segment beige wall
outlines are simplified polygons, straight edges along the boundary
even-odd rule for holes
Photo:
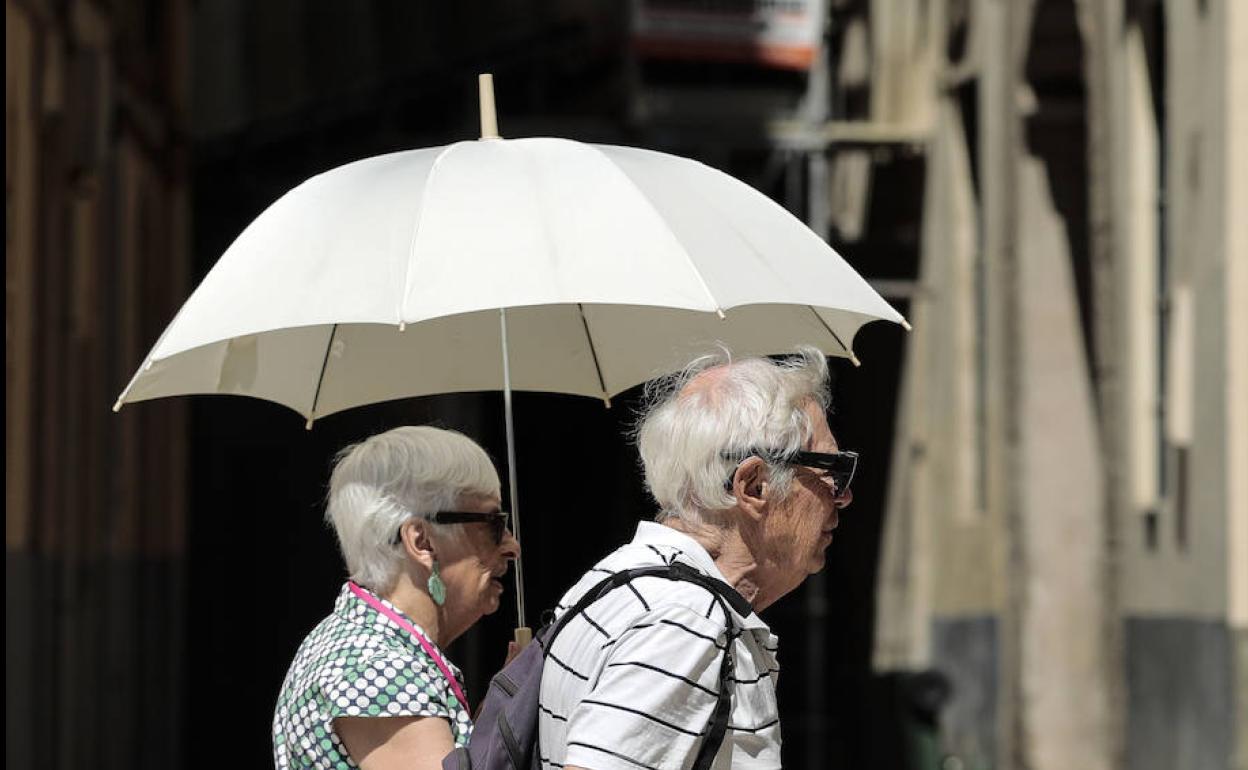
[[[1012,80],[1031,4],[1004,5],[986,0],[969,4],[979,101],[979,199],[971,193],[965,126],[953,100],[938,99],[927,158],[921,285],[912,316],[882,561],[876,665],[931,664],[932,625],[965,616],[993,616],[999,625],[998,760],[1038,768],[1123,766],[1130,708],[1153,714],[1168,707],[1165,698],[1129,689],[1124,621],[1133,618],[1226,622],[1239,631],[1238,663],[1202,660],[1202,672],[1244,665],[1248,606],[1248,147],[1248,5],[1234,0],[1166,1],[1166,100],[1154,105],[1143,31],[1127,22],[1122,0],[1079,1],[1089,104],[1092,266],[1095,276],[1093,324],[1100,356],[1090,372],[1085,362],[1067,239],[1039,159],[1029,158],[1017,130],[1032,97]],[[1176,500],[1160,497],[1158,429],[1189,452],[1186,543],[1181,540]],[[1235,735],[1240,767],[1248,766],[1248,696],[1239,670]],[[1167,257],[1168,355],[1162,355],[1157,306],[1162,252]],[[987,293],[976,297],[972,269],[983,258]],[[1145,515],[1157,513],[1156,547],[1145,543]],[[936,68],[933,91],[947,95],[949,73]],[[1161,374],[1168,379],[1164,421],[1157,412]],[[988,467],[983,510],[978,504],[978,468]],[[1162,152],[1166,160],[1165,209],[1158,209]],[[976,306],[988,317],[982,339],[973,323]],[[988,420],[986,436],[976,433],[976,409]],[[1134,649],[1156,650],[1153,639],[1133,639]],[[981,361],[987,361],[986,388],[975,375]],[[1153,119],[1163,109],[1166,130],[1159,134]],[[931,16],[942,19],[948,4],[938,2]]]
[[[1228,133],[1228,47],[1226,3],[1210,2],[1204,16],[1192,2],[1167,2],[1167,76],[1166,135],[1160,138],[1168,155],[1166,209],[1170,354],[1163,361],[1156,356],[1155,318],[1145,303],[1148,279],[1156,280],[1156,257],[1145,265],[1152,244],[1134,239],[1124,273],[1143,277],[1126,301],[1136,303],[1122,314],[1134,344],[1123,364],[1132,393],[1143,394],[1126,426],[1135,450],[1149,455],[1146,461],[1137,457],[1129,480],[1131,509],[1122,519],[1124,554],[1121,593],[1126,614],[1227,618],[1232,584],[1229,534],[1234,530],[1231,491],[1235,483],[1231,458],[1238,436],[1230,387],[1234,384],[1236,331],[1235,272],[1231,242],[1234,223],[1244,221],[1232,206],[1237,181],[1231,162],[1235,149]],[[1169,387],[1164,426],[1168,441],[1190,447],[1187,511],[1187,543],[1179,541],[1178,500],[1146,494],[1157,484],[1153,419],[1142,407],[1156,398],[1155,378],[1157,366],[1165,366]],[[1152,162],[1156,148],[1138,127],[1125,120],[1118,130],[1126,146],[1120,167],[1120,197],[1138,197],[1139,170]],[[1139,66],[1129,32],[1126,46],[1118,53],[1124,73],[1119,85],[1138,104]],[[1144,541],[1142,517],[1149,508],[1159,510],[1157,547],[1151,550]],[[1125,231],[1139,224],[1124,216],[1119,226]],[[1120,211],[1140,211],[1141,203],[1123,205]],[[1137,442],[1147,442],[1149,450],[1139,450]]]
[[[934,573],[931,612],[944,616],[991,614],[1002,605],[999,551],[1000,522],[981,495],[980,467],[982,447],[976,422],[979,397],[977,315],[976,262],[978,258],[977,215],[965,125],[954,101],[941,101],[936,135],[929,145],[930,177],[924,221],[925,260],[921,271],[930,340],[923,360],[914,359],[928,383],[922,398],[924,462],[928,491],[926,516],[931,520],[931,545],[939,556]]]
[[[1225,402],[1227,406],[1226,428],[1228,583],[1230,587],[1229,616],[1231,623],[1240,629],[1248,630],[1248,470],[1248,386],[1248,142],[1243,138],[1248,137],[1248,3],[1228,3],[1222,29],[1225,36],[1226,76],[1222,99],[1226,111],[1224,134],[1226,138],[1225,224],[1225,257],[1226,357]],[[1248,756],[1244,756],[1240,765],[1248,768]],[[1248,702],[1242,705],[1248,714]]]
[[[1226,458],[1228,473],[1226,481],[1228,522],[1227,527],[1228,620],[1232,628],[1235,712],[1232,717],[1236,736],[1231,766],[1237,770],[1248,770],[1248,470],[1248,402],[1248,147],[1242,137],[1248,136],[1248,3],[1228,3],[1222,25],[1225,36],[1226,79],[1222,98],[1226,108],[1224,135],[1226,140],[1225,224],[1226,260],[1225,302],[1227,320],[1225,400],[1227,405]]]
[[[931,169],[926,179],[920,287],[909,315],[916,331],[911,334],[901,397],[900,431],[891,468],[895,482],[889,500],[882,560],[875,665],[880,668],[925,666],[930,663],[929,627],[932,616],[980,616],[993,614],[1002,604],[999,522],[978,494],[979,445],[976,427],[977,375],[975,264],[977,257],[977,215],[966,136],[961,116],[952,100],[942,98],[927,151]]]
[[[1036,770],[1110,768],[1107,694],[1110,676],[1100,621],[1104,616],[1103,551],[1105,540],[1103,470],[1089,378],[1087,374],[1065,230],[1051,200],[1041,162],[1025,157],[1019,167],[1018,269],[1022,392],[1018,412],[1024,474],[1019,479],[1022,504],[1022,569],[1009,576],[1024,585],[1021,612],[1021,722],[1024,754]]]

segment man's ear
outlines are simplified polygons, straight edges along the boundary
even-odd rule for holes
[[[400,537],[403,549],[407,557],[423,565],[427,569],[432,570],[432,566],[437,557],[430,535],[428,524],[424,519],[414,516],[409,518],[400,526]]]
[[[734,472],[732,492],[740,509],[753,519],[761,520],[766,512],[767,505],[766,494],[769,486],[768,467],[762,459],[755,456],[745,459]]]

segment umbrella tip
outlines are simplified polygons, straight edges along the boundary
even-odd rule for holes
[[[912,326],[904,317],[900,319],[900,324],[906,332],[912,331]]]
[[[404,332],[406,328],[406,324],[405,321],[401,321],[398,328],[399,328],[399,332]]]
[[[726,316],[722,309],[718,308],[716,308],[716,312],[720,320],[725,320]]]
[[[123,403],[123,399],[119,398],[112,407],[112,411],[115,413],[119,412],[121,408]]]
[[[852,351],[849,351],[849,358],[851,362],[854,367],[861,367],[861,362]]]
[[[308,418],[305,423],[305,431],[309,431],[313,428],[314,418]]]
[[[499,139],[495,104],[493,78],[492,73],[481,73],[478,77],[481,130],[481,139]]]
[[[604,405],[606,409],[611,409],[611,401],[609,396],[604,395],[603,398]]]

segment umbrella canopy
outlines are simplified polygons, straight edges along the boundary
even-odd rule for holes
[[[553,137],[510,140],[487,139],[372,157],[315,176],[277,200],[239,236],[180,310],[118,400],[118,404],[181,394],[240,394],[282,403],[311,420],[355,406],[416,395],[502,389],[504,345],[509,347],[511,388],[605,398],[680,366],[692,352],[720,341],[741,354],[785,352],[801,341],[850,359],[856,330],[875,319],[906,323],[839,255],[795,217],[750,186],[696,161],[643,149],[585,144]],[[507,338],[499,333],[499,310],[506,308]]]
[[[228,249],[169,325],[115,404],[193,393],[247,395],[282,403],[312,420],[356,406],[418,395],[500,389],[504,391],[510,500],[514,533],[520,536],[511,394],[513,389],[586,395],[604,398],[681,366],[692,351],[720,341],[742,354],[776,353],[804,342],[855,361],[851,343],[861,325],[880,318],[909,326],[839,255],[790,213],[740,181],[692,160],[640,149],[540,138],[505,141],[497,137],[491,76],[480,76],[483,140],[368,158],[318,175],[286,194],[258,217]],[[521,561],[516,560],[518,642],[527,643]]]

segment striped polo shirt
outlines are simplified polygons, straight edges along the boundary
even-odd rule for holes
[[[686,769],[695,757],[717,701],[720,664],[727,644],[733,649],[732,707],[727,731],[713,768],[780,768],[780,729],[776,695],[777,639],[755,612],[743,617],[729,607],[733,631],[728,632],[723,606],[709,590],[694,583],[645,576],[613,590],[569,622],[553,642],[543,670],[539,706],[539,747],[543,769],[574,765],[595,770]],[[682,562],[718,580],[725,580],[704,548],[690,537],[662,524],[641,522],[633,540],[601,560],[563,596],[555,612],[559,615],[608,574],[631,568]]]

